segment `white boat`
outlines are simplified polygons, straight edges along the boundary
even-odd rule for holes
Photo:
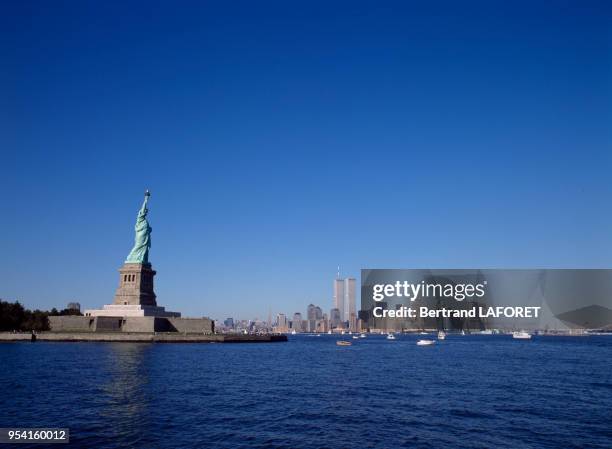
[[[444,340],[446,336],[445,332],[443,331],[439,331],[438,334],[438,340]]]
[[[360,338],[366,338],[366,334],[362,333],[360,334]]]
[[[421,339],[419,340],[418,340],[416,344],[420,346],[432,345],[435,344],[435,340]]]
[[[428,332],[423,332],[425,331],[418,333],[421,335],[428,335]]]
[[[512,335],[513,339],[531,339],[531,334],[527,333],[529,332],[521,331],[517,331],[519,332],[513,332]]]
[[[294,330],[292,330],[291,334],[294,335],[296,335],[296,331]]]
[[[332,331],[330,330],[326,333],[328,334],[332,334]]]
[[[349,341],[341,340],[337,340],[339,341],[336,341],[336,345],[341,346],[350,346],[353,344]]]
[[[395,340],[396,338],[394,334],[390,333],[386,336],[386,339],[391,340]]]
[[[461,335],[465,336],[463,335],[465,335],[465,331],[463,329],[461,332]]]
[[[356,335],[354,335],[353,334],[352,339],[358,339],[360,338]]]
[[[483,335],[492,335],[493,333],[493,331],[491,330],[483,330],[479,332],[478,333],[478,334]]]

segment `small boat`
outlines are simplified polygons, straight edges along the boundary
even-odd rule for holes
[[[353,334],[352,339],[359,339],[359,336],[355,335],[354,336]]]
[[[421,335],[428,335],[428,332],[423,332],[425,331],[418,333]]]
[[[493,333],[493,331],[491,330],[483,330],[479,332],[478,333],[478,334],[483,335],[492,335]]]
[[[316,337],[321,337],[321,334],[317,334]]]
[[[435,344],[435,340],[419,339],[416,344],[420,346],[432,345]]]
[[[332,334],[332,331],[330,330],[326,333],[328,334]]]
[[[438,332],[438,340],[444,340],[446,336],[445,332],[441,330],[441,331]]]
[[[349,341],[341,340],[337,340],[339,341],[336,341],[336,345],[341,346],[350,346],[353,344]]]
[[[464,330],[462,330],[461,333],[461,335],[465,336],[466,335]]]
[[[294,335],[296,335],[296,331],[294,330],[292,330],[291,334]]]
[[[521,331],[517,331],[519,332],[513,332],[512,335],[513,339],[531,339],[531,334],[527,333],[529,332]]]
[[[366,334],[362,333],[360,334],[360,338],[366,338]]]
[[[395,340],[396,338],[394,334],[393,333],[389,333],[386,337],[386,339],[391,340]]]

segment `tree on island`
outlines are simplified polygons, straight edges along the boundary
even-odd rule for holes
[[[65,309],[58,311],[55,307],[50,311],[42,311],[37,309],[33,311],[26,309],[17,301],[13,303],[0,300],[0,331],[44,331],[49,330],[49,325],[48,316],[71,315],[82,315],[78,310],[72,309]]]

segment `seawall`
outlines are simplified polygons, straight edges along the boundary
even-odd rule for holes
[[[118,332],[99,333],[85,332],[45,332],[37,333],[34,340],[31,334],[27,333],[22,333],[0,332],[0,342],[30,341],[65,342],[139,342],[162,343],[254,343],[277,342],[286,342],[288,338],[284,335],[268,335],[214,334],[210,335],[196,334],[164,333],[140,333]]]

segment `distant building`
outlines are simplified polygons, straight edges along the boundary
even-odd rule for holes
[[[323,318],[323,314],[322,310],[318,305],[315,309],[315,319],[318,320],[322,320]]]
[[[289,323],[285,314],[281,313],[280,312],[277,316],[277,320],[275,329],[275,332],[281,333],[285,333],[289,332]]]
[[[333,297],[333,308],[338,310],[340,314],[341,320],[344,314],[344,303],[345,289],[344,291],[345,284],[344,279],[338,278],[334,280]],[[333,319],[333,314],[330,314],[330,319]]]
[[[345,281],[344,315],[343,317],[343,321],[350,321],[352,315],[357,315],[356,304],[356,278],[346,278]]]
[[[330,318],[329,320],[331,329],[341,327],[342,321],[339,309],[335,308],[332,308],[330,312]]]
[[[348,278],[344,279],[338,278],[334,280],[334,290],[333,295],[334,308],[340,312],[341,321],[345,322],[349,322],[351,318],[351,314],[357,315],[356,306],[356,282],[355,278]]]
[[[351,313],[349,321],[349,330],[352,331],[358,331],[358,319],[356,314],[355,313]]]
[[[316,332],[319,333],[328,332],[329,330],[329,323],[327,320],[323,319],[316,321]]]
[[[293,316],[293,319],[291,323],[291,328],[297,332],[301,332],[303,331],[302,322],[302,316],[300,312],[296,312]]]
[[[310,303],[307,308],[307,320],[309,324],[307,324],[307,332],[320,332],[320,330],[316,330],[319,326],[313,323],[323,320],[323,313],[321,308]]]
[[[313,320],[307,320],[305,321],[306,325],[306,331],[309,332],[317,332],[317,320],[311,319]]]
[[[307,308],[307,320],[316,320],[316,306],[312,304],[309,304]]]
[[[233,329],[234,327],[234,319],[230,317],[225,320],[224,321],[224,325],[226,328]]]

